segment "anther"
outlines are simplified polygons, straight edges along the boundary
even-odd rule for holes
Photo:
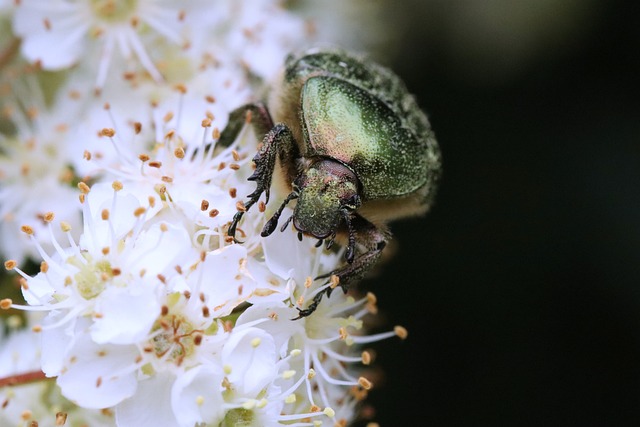
[[[326,407],[323,411],[324,414],[329,417],[332,418],[335,416],[335,412],[332,408],[328,407]]]
[[[363,351],[361,354],[361,359],[363,364],[365,365],[369,365],[371,362],[371,354],[367,351]]]
[[[364,377],[360,377],[358,380],[358,384],[364,389],[366,390],[370,390],[373,386],[373,384],[369,380]]]
[[[330,280],[330,286],[333,290],[334,289],[339,285],[340,280],[339,276],[335,275],[331,275]]]
[[[401,326],[395,326],[394,329],[395,334],[401,339],[403,340],[407,338],[408,337],[408,333],[407,329]]]
[[[339,330],[339,335],[341,340],[345,340],[348,336],[348,335],[347,331],[345,327],[340,327]]]
[[[83,182],[79,182],[77,185],[78,189],[83,193],[81,194],[87,194],[90,192],[90,188],[87,184]]]
[[[60,412],[56,413],[55,425],[58,426],[64,426],[67,420],[67,413],[63,412]]]
[[[100,136],[113,137],[115,134],[115,130],[112,128],[103,128],[100,132],[99,134]]]

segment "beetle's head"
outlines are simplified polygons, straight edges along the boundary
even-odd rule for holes
[[[294,226],[300,232],[311,235],[319,239],[325,239],[334,234],[343,221],[348,219],[349,214],[359,207],[361,203],[358,188],[358,181],[353,171],[344,165],[334,160],[323,160],[313,164],[296,178],[294,184],[299,194],[293,217]]]

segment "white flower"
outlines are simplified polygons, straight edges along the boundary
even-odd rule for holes
[[[307,23],[272,0],[238,1],[99,0],[51,1],[24,0],[15,5],[14,30],[22,39],[22,55],[46,70],[64,70],[65,82],[52,86],[52,101],[38,103],[40,116],[10,115],[17,132],[2,136],[0,212],[3,216],[1,249],[15,257],[4,265],[17,273],[26,305],[3,299],[0,306],[38,313],[43,317],[31,329],[39,333],[41,344],[14,344],[16,349],[32,345],[27,370],[54,378],[67,407],[59,409],[88,425],[116,424],[123,427],[218,425],[256,427],[287,425],[330,426],[345,424],[354,419],[358,404],[372,384],[367,378],[368,353],[360,347],[372,341],[403,334],[402,330],[366,337],[362,318],[375,309],[373,296],[357,299],[338,290],[326,291],[336,281],[312,279],[335,270],[344,263],[343,250],[317,248],[315,239],[298,240],[292,227],[263,239],[261,229],[284,197],[274,187],[269,205],[262,199],[238,223],[237,241],[228,235],[229,224],[256,185],[248,181],[261,137],[248,126],[228,148],[217,142],[231,109],[259,98],[289,52],[308,44],[312,36]],[[43,406],[33,394],[43,388],[41,383],[23,396],[9,399],[12,410],[26,407],[23,399],[32,399],[32,414],[50,415],[54,406]],[[293,320],[320,292],[328,292],[312,316]],[[17,84],[9,104],[29,113],[29,103],[20,103],[21,89]],[[0,374],[10,378],[20,368],[15,357]],[[39,272],[31,273],[26,258],[41,260]],[[5,346],[0,352],[0,362],[9,360]],[[30,243],[30,252],[15,242]]]
[[[80,211],[73,201],[77,199],[76,191],[72,186],[75,176],[72,164],[72,152],[69,148],[69,132],[73,125],[74,118],[80,107],[75,100],[64,97],[57,98],[51,108],[44,107],[43,95],[34,80],[16,81],[14,85],[15,97],[9,99],[6,107],[16,127],[16,132],[9,136],[0,134],[0,229],[0,253],[8,257],[7,249],[11,249],[11,255],[22,264],[28,256],[37,256],[35,249],[19,232],[20,225],[28,225],[36,231],[42,245],[47,249],[52,249],[43,216],[47,211],[55,210],[62,219],[75,226],[79,226],[81,220]],[[62,235],[56,231],[57,238]]]
[[[282,58],[294,49],[300,49],[300,35],[304,35],[303,39],[311,37],[307,23],[296,16],[285,11],[274,2],[266,0],[256,0],[251,2],[237,3],[233,8],[232,15],[236,22],[227,36],[226,51],[239,53],[239,60],[253,72],[259,76],[268,80],[274,76],[282,65],[272,59],[277,58]]]
[[[198,3],[191,1],[177,3],[163,0],[120,1],[110,0],[89,1],[85,0],[74,1],[54,0],[43,2],[36,0],[26,0],[20,2],[14,17],[14,32],[23,38],[22,52],[28,60],[40,63],[46,69],[56,70],[70,67],[86,55],[91,56],[98,64],[97,86],[102,87],[110,68],[116,49],[124,59],[130,62],[134,57],[152,77],[155,81],[162,81],[162,76],[150,55],[149,44],[157,43],[159,39],[179,48],[187,42],[182,31],[186,14],[194,13]]]
[[[55,422],[66,418],[73,422],[97,427],[113,425],[113,418],[108,411],[98,411],[75,407],[60,395],[60,390],[48,383],[41,381],[23,385],[0,387],[0,399],[3,403],[0,407],[0,425],[5,426],[23,425],[28,421],[38,421],[39,425],[48,426],[59,425]],[[30,376],[37,380],[39,373],[40,341],[38,336],[26,328],[13,333],[8,337],[0,337],[0,378],[14,378],[19,379],[21,375]]]
[[[341,253],[324,252],[310,238],[299,242],[293,229],[266,238],[258,237],[266,217],[258,208],[247,213],[241,225],[244,244],[235,244],[223,234],[236,209],[237,195],[251,193],[249,153],[255,153],[257,141],[248,131],[229,147],[203,149],[198,139],[195,151],[176,134],[152,150],[156,157],[138,159],[138,166],[125,164],[119,169],[110,168],[108,173],[118,173],[123,180],[80,185],[84,226],[77,244],[67,224],[61,223],[68,245],[51,240],[56,252],[50,255],[40,248],[44,261],[39,274],[32,278],[23,273],[25,298],[33,309],[49,312],[42,324],[43,347],[42,367],[47,376],[55,376],[63,394],[81,407],[96,408],[114,406],[119,425],[155,425],[168,415],[164,412],[140,414],[139,408],[171,402],[175,423],[186,426],[193,421],[215,423],[235,417],[250,419],[253,426],[268,425],[307,418],[335,419],[334,406],[350,408],[349,389],[369,384],[342,367],[344,362],[359,363],[362,357],[340,354],[358,341],[367,299],[356,302],[336,290],[329,303],[326,297],[315,315],[294,322],[297,305],[309,301],[320,288],[310,279],[343,263]],[[232,312],[251,302],[233,327]],[[205,398],[222,404],[214,410],[197,403]],[[47,227],[54,228],[54,215],[46,215]],[[184,155],[175,155],[176,147],[184,147]],[[23,229],[38,246],[30,228]],[[213,383],[203,381],[204,375],[211,375]],[[195,403],[184,400],[195,395]],[[220,209],[212,215],[211,205]]]
[[[167,78],[171,79],[172,62],[181,62],[188,58],[202,63],[228,59],[248,67],[256,75],[267,78],[273,75],[285,54],[293,48],[300,48],[301,33],[305,32],[305,22],[281,9],[274,1],[256,1],[241,3],[230,1],[209,2],[202,0],[189,0],[178,2],[159,0],[120,1],[112,0],[79,0],[75,1],[55,0],[44,2],[37,0],[24,0],[19,3],[13,18],[14,32],[23,38],[22,53],[30,62],[36,62],[46,69],[53,70],[66,69],[79,62],[97,74],[96,86],[101,89],[114,69],[136,74],[142,68],[156,82],[162,82]],[[222,41],[225,45],[211,49],[211,39]],[[229,55],[230,52],[240,52],[239,56]]]

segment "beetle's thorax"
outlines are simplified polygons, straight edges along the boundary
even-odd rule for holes
[[[361,203],[359,195],[359,183],[353,171],[342,163],[328,159],[323,159],[312,164],[300,173],[293,184],[299,193],[293,219],[294,225],[298,231],[308,234],[319,239],[327,238],[336,232],[348,213],[358,208]]]

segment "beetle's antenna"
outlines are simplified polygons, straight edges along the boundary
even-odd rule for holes
[[[344,210],[342,211],[348,230],[348,245],[347,249],[345,253],[345,258],[350,265],[353,262],[355,253],[355,231],[352,225],[351,220],[351,216],[350,211]]]
[[[263,228],[261,235],[262,237],[266,237],[273,233],[277,225],[280,216],[282,212],[285,207],[290,201],[299,197],[299,193],[293,190],[286,198],[274,214],[267,222]],[[289,220],[287,220],[288,225]]]

